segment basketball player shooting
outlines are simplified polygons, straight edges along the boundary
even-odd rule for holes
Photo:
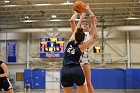
[[[85,76],[83,71],[80,65],[80,61],[79,63],[80,58],[84,51],[88,48],[96,41],[97,37],[96,24],[95,19],[96,19],[94,15],[94,14],[89,11],[90,17],[91,26],[90,29],[92,37],[88,40],[86,42],[82,43],[83,42],[85,37],[85,33],[83,32],[83,28],[80,27],[79,29],[78,25],[73,32],[73,33],[66,47],[64,55],[65,55],[63,60],[63,64],[61,78],[61,85],[62,83],[64,93],[72,93],[73,86],[74,82],[77,86],[77,89],[79,93],[88,93],[87,85],[85,83]],[[81,17],[79,21],[83,20],[82,18],[84,17]]]
[[[83,13],[80,13],[80,17],[81,21],[80,19],[77,25],[77,27],[82,27],[84,32],[85,32],[86,35],[85,38],[84,42],[90,39],[90,37],[94,37],[92,35],[97,35],[96,24],[97,19],[96,18],[92,11],[91,11],[89,6],[87,4],[86,7],[85,12],[87,12],[89,15],[91,27],[88,26],[90,25],[86,22],[82,22],[85,16],[85,13],[82,12]],[[90,65],[88,55],[88,49],[86,49],[86,52],[85,50],[81,61],[84,73],[86,78],[88,91],[90,93],[94,93],[94,89],[91,82],[91,76]],[[72,31],[73,33],[76,28],[75,21],[75,20],[77,17],[77,16],[79,13],[77,13],[77,11],[75,12],[74,13],[71,18],[70,23]],[[93,33],[92,29],[93,31],[94,29],[94,34]]]

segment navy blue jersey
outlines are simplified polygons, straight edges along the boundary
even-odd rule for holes
[[[66,47],[63,61],[63,66],[67,66],[76,65],[80,65],[79,61],[80,59],[80,55],[81,57],[82,53],[79,47],[79,43],[75,44],[74,41],[70,41]]]
[[[0,61],[0,74],[4,74],[4,70],[1,68],[1,64],[4,62]]]
[[[7,91],[11,89],[12,89],[12,85],[7,77],[1,77],[0,80],[0,88],[3,89],[5,90],[3,91]],[[5,63],[1,61],[0,62],[0,74],[4,74],[4,71],[1,67],[2,63]]]

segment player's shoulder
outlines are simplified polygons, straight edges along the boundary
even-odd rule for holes
[[[75,43],[74,42],[74,40],[70,41],[69,41],[68,45],[71,44]]]

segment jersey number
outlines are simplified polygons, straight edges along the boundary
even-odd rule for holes
[[[69,46],[71,47],[67,49],[67,52],[71,54],[75,54],[75,50],[72,46],[72,45]]]

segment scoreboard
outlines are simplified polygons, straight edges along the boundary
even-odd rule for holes
[[[51,37],[53,38],[40,38],[40,58],[63,58],[64,54],[64,38],[57,38]]]

